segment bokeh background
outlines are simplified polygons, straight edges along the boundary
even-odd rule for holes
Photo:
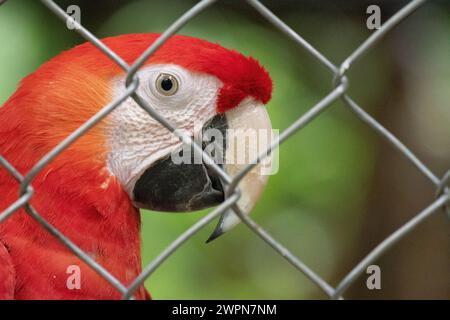
[[[252,214],[254,219],[333,286],[378,243],[433,201],[436,189],[405,158],[354,116],[342,103],[338,102],[280,147],[280,172],[271,177],[264,195]],[[450,9],[448,1],[430,1],[393,31],[349,71],[350,95],[365,109],[409,146],[437,175],[442,176],[450,167]],[[182,247],[147,280],[146,285],[155,299],[177,298],[184,299],[300,299],[325,297],[313,284],[243,225],[208,245],[204,243],[213,227],[212,223]],[[285,129],[331,90],[331,76],[327,70],[271,26],[242,1],[221,1],[190,22],[180,33],[203,38],[243,52],[260,60],[271,73],[275,85],[273,99],[267,106],[275,129]],[[346,298],[390,299],[395,298],[450,298],[450,254],[449,219],[442,211],[431,217],[377,261],[382,270],[382,289],[370,291],[365,287],[366,275],[361,276],[347,293]],[[36,0],[13,0],[0,6],[0,105],[14,92],[20,79],[34,70],[42,63],[62,51],[84,41]],[[339,64],[372,32],[366,28],[366,9],[369,4],[380,4],[383,22],[408,1],[323,1],[265,0],[265,4],[334,63]],[[191,0],[117,1],[57,1],[63,8],[75,3],[81,7],[81,23],[99,37],[136,32],[160,32],[196,2]],[[143,212],[143,260],[144,266],[182,232],[208,212],[204,211],[190,214]]]

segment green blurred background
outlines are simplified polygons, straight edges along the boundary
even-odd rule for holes
[[[341,103],[337,103],[285,143],[280,150],[280,172],[270,178],[267,190],[251,215],[267,230],[333,286],[379,242],[433,201],[435,189],[404,157],[359,120]],[[357,102],[410,147],[437,175],[442,176],[450,167],[450,12],[448,2],[431,1],[395,29],[349,71],[350,94]],[[186,243],[147,280],[146,285],[155,299],[177,298],[184,299],[287,299],[326,298],[319,289],[243,225],[208,245],[204,243],[213,227],[212,223]],[[330,92],[332,77],[325,68],[270,25],[242,1],[223,1],[193,19],[180,33],[200,37],[255,57],[267,67],[274,81],[274,96],[268,107],[274,128],[284,129]],[[382,290],[369,290],[365,287],[366,276],[360,277],[345,295],[349,298],[450,298],[450,252],[449,221],[442,211],[431,217],[377,261],[382,270]],[[15,0],[0,6],[0,105],[12,94],[21,78],[33,71],[43,62],[83,40],[37,1]],[[372,32],[366,28],[366,9],[369,4],[380,4],[383,22],[408,1],[302,1],[272,0],[264,3],[334,63],[339,64]],[[81,23],[99,37],[136,32],[160,32],[196,2],[188,0],[120,1],[74,1],[57,1],[64,8],[73,3],[81,7]],[[143,213],[143,264],[147,264],[181,233],[209,211],[189,214]]]

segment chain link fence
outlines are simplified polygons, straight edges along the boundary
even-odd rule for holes
[[[133,299],[136,291],[157,268],[195,234],[226,210],[232,208],[248,228],[255,233],[285,259],[314,283],[331,299],[342,299],[345,292],[371,264],[428,218],[444,209],[450,216],[450,192],[448,186],[450,179],[450,169],[443,178],[437,177],[425,164],[394,135],[367,113],[347,94],[349,83],[346,73],[350,68],[379,42],[382,38],[423,4],[427,0],[413,0],[396,13],[357,48],[338,66],[334,64],[274,14],[258,0],[245,0],[248,4],[283,34],[311,55],[317,62],[329,70],[333,88],[327,95],[288,127],[267,150],[260,154],[254,164],[250,164],[234,177],[229,176],[189,137],[182,134],[141,97],[136,92],[139,82],[136,74],[153,53],[195,16],[214,4],[218,0],[203,0],[191,8],[163,32],[160,37],[130,66],[90,32],[73,19],[52,0],[40,0],[48,9],[65,22],[71,19],[77,32],[99,49],[127,73],[125,93],[104,107],[36,163],[26,175],[22,176],[7,160],[8,155],[0,155],[0,163],[20,184],[19,198],[0,214],[0,224],[20,209],[23,209],[43,227],[77,256],[105,279],[119,291],[124,299]],[[155,119],[179,138],[193,147],[194,151],[200,153],[206,165],[220,176],[225,184],[226,194],[225,201],[193,225],[178,237],[144,268],[139,276],[127,287],[56,228],[44,219],[29,202],[33,196],[32,182],[39,172],[56,157],[128,98],[132,99]],[[436,188],[436,199],[430,199],[430,204],[380,243],[335,286],[328,283],[305,264],[251,218],[240,211],[236,204],[240,196],[238,184],[249,171],[267,155],[287,139],[301,130],[339,99],[343,101],[348,109],[358,118],[388,142],[414,165]]]

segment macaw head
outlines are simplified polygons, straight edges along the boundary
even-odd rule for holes
[[[267,71],[254,59],[212,43],[195,38],[177,35],[169,39],[161,48],[156,51],[138,72],[139,85],[137,92],[150,106],[186,135],[197,141],[216,163],[232,178],[271,143],[271,123],[264,105],[271,99],[272,82]],[[102,169],[106,178],[98,184],[105,190],[112,181],[117,181],[129,197],[135,207],[160,211],[185,212],[216,206],[225,200],[225,184],[216,173],[203,163],[201,157],[144,110],[133,99],[129,98],[73,145],[71,157],[81,157],[77,161],[95,161]],[[46,63],[35,73],[26,78],[21,85],[29,90],[41,92],[36,101],[30,102],[40,106],[39,110],[34,109],[37,130],[49,140],[60,141],[107,104],[126,93],[126,74],[118,66],[91,44],[87,43],[63,53]],[[134,34],[103,39],[104,43],[131,65],[159,35],[153,34]],[[257,165],[239,184],[241,196],[237,204],[244,213],[249,213],[262,192],[267,181],[267,177]],[[239,220],[232,211],[227,211],[222,216],[212,238],[216,237],[235,225]],[[72,160],[66,155],[67,162]]]

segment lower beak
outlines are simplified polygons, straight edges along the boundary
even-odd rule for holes
[[[192,149],[183,145],[180,149],[156,161],[139,176],[134,184],[133,191],[133,201],[137,207],[160,211],[185,212],[203,209],[217,205],[224,201],[227,187],[214,171],[209,169]],[[201,139],[203,150],[232,178],[248,165],[252,164],[261,152],[265,152],[273,140],[271,123],[264,105],[252,100],[245,100],[240,105],[224,114],[217,115],[203,125]],[[242,213],[248,214],[254,206],[264,189],[271,171],[271,157],[269,156],[263,161],[257,165],[242,178],[237,186],[240,191],[241,196],[236,204]],[[217,226],[207,242],[213,240],[239,223],[240,218],[230,209],[223,213]]]

